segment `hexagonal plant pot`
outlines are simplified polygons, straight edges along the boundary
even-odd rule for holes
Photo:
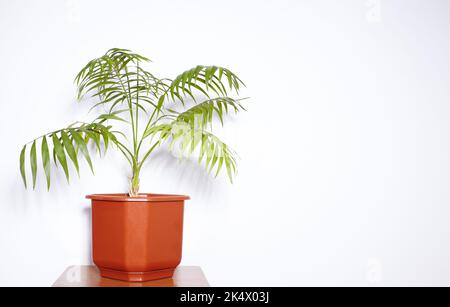
[[[181,261],[184,203],[190,197],[179,195],[147,194],[141,194],[137,197],[130,197],[126,194],[98,194],[86,196],[92,200],[92,218],[93,260],[103,277],[133,282],[139,282],[172,277],[174,271]]]

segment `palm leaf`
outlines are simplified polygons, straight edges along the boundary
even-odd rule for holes
[[[76,151],[73,145],[73,143],[72,141],[69,137],[67,133],[68,132],[62,131],[61,134],[62,141],[67,153],[69,157],[73,163],[75,167],[78,174],[79,174],[79,165]]]
[[[176,121],[171,124],[162,124],[151,128],[146,131],[146,136],[158,136],[160,141],[162,142],[170,140],[169,148],[172,149],[178,142],[181,157],[185,152],[189,156],[191,156],[197,148],[199,151],[198,163],[204,162],[207,170],[211,173],[215,168],[216,172],[216,177],[220,172],[224,163],[225,163],[229,179],[232,183],[236,172],[236,158],[234,152],[223,142],[217,137],[208,131],[201,129],[195,129],[193,126]]]
[[[42,137],[41,151],[41,155],[43,163],[43,169],[46,176],[48,189],[50,186],[50,174],[51,170],[50,159],[50,149],[47,141],[47,137],[51,138],[52,142],[52,151],[55,164],[61,165],[68,181],[70,177],[67,160],[67,155],[73,163],[78,174],[79,172],[78,152],[81,151],[93,173],[93,166],[87,145],[92,140],[95,142],[97,149],[100,150],[100,144],[102,139],[105,146],[105,153],[111,140],[117,144],[117,139],[111,130],[112,126],[107,127],[98,122],[94,122],[89,124],[83,124],[76,127],[73,124],[66,128],[49,133]],[[36,140],[33,141],[30,152],[30,163],[32,172],[33,184],[33,188],[35,187],[37,171],[37,165]],[[24,184],[26,184],[25,169],[25,153],[26,145],[21,151],[20,162],[20,168]]]
[[[53,133],[51,137],[53,142],[54,151],[59,162],[63,168],[67,180],[69,183],[69,173],[66,156],[64,151],[64,147],[56,133]]]
[[[50,157],[48,145],[47,140],[45,135],[42,139],[41,150],[42,161],[47,183],[47,189],[50,189],[50,179],[51,181],[50,174],[51,170],[50,169]]]
[[[26,144],[21,151],[20,156],[20,170],[21,174],[25,187],[27,187],[26,175],[25,170],[25,160]]]
[[[217,96],[223,96],[227,94],[225,85],[228,81],[229,90],[239,91],[241,85],[245,86],[245,84],[232,72],[228,69],[222,67],[212,66],[204,66],[200,65],[182,73],[173,80],[166,91],[165,95],[161,96],[160,103],[162,105],[164,101],[170,96],[174,101],[176,96],[184,104],[184,98],[188,96],[193,98],[192,89],[193,88],[197,90],[209,99],[208,90],[212,90]]]
[[[85,158],[92,172],[93,174],[94,172],[94,171],[92,163],[89,152],[87,148],[86,144],[83,138],[79,132],[74,130],[75,131],[70,131],[70,133],[74,140],[77,147],[81,152]]]
[[[150,95],[159,97],[158,93],[161,89],[160,86],[161,81],[148,72],[139,67],[139,62],[147,62],[151,60],[125,49],[119,49],[115,48],[108,51],[105,55],[89,62],[79,73],[75,79],[78,89],[78,98],[80,99],[86,94],[91,93],[93,97],[100,97],[100,102],[95,104],[93,108],[107,104],[111,105],[110,112],[114,111],[114,107],[125,101],[131,104],[135,104],[144,111],[147,112],[137,101],[136,96],[147,97]]]
[[[30,162],[32,173],[33,189],[35,188],[37,173],[37,160],[36,145],[36,141],[33,141],[33,143],[30,152]]]
[[[176,120],[187,123],[201,129],[205,128],[206,125],[211,123],[214,114],[218,117],[223,126],[224,120],[224,115],[228,113],[232,108],[236,113],[241,110],[246,110],[241,103],[242,99],[237,100],[227,97],[220,97],[218,98],[210,99],[198,104],[187,110],[179,114]]]

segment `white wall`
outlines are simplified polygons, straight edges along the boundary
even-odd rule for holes
[[[126,192],[126,164],[114,153],[96,161],[96,177],[84,167],[80,179],[74,177],[69,187],[61,174],[53,178],[52,192],[47,194],[42,176],[36,191],[24,191],[18,169],[18,157],[22,144],[39,135],[85,117],[90,105],[75,103],[72,80],[83,64],[112,47],[128,48],[154,59],[150,69],[163,76],[171,77],[197,64],[215,64],[232,68],[248,85],[245,95],[252,96],[247,112],[231,120],[221,133],[240,155],[239,174],[233,186],[223,176],[216,180],[209,178],[201,167],[189,162],[178,162],[163,150],[152,160],[142,177],[142,190],[148,192],[181,193],[192,195],[186,209],[183,265],[201,265],[212,285],[256,286],[261,285],[450,285],[450,120],[450,34],[450,1],[441,0],[362,0],[328,1],[324,0],[184,1],[0,0],[0,115],[1,150],[0,169],[0,285],[50,285],[68,265],[90,263],[89,202],[83,197],[91,192]]]

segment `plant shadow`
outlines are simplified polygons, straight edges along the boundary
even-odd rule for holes
[[[183,193],[183,191],[188,191],[193,196],[201,197],[204,200],[210,200],[223,194],[223,184],[211,174],[208,173],[203,165],[199,165],[195,158],[185,158],[181,159],[165,148],[161,148],[153,153],[153,155],[147,164],[143,166],[144,172],[148,171],[152,173],[162,174],[167,173],[170,178],[170,189],[176,193]]]
[[[92,211],[90,206],[84,208],[83,211],[84,218],[86,219],[86,225],[88,225],[86,235],[86,239],[85,241],[87,245],[86,248],[87,257],[85,258],[88,259],[88,264],[93,264],[93,260],[92,239]]]

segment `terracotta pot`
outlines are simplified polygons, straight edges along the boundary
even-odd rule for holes
[[[139,282],[172,277],[174,270],[181,262],[184,201],[189,199],[189,196],[154,194],[141,194],[137,197],[132,198],[125,194],[99,194],[85,196],[92,201],[92,226],[93,248],[93,260],[103,277],[134,282]]]

